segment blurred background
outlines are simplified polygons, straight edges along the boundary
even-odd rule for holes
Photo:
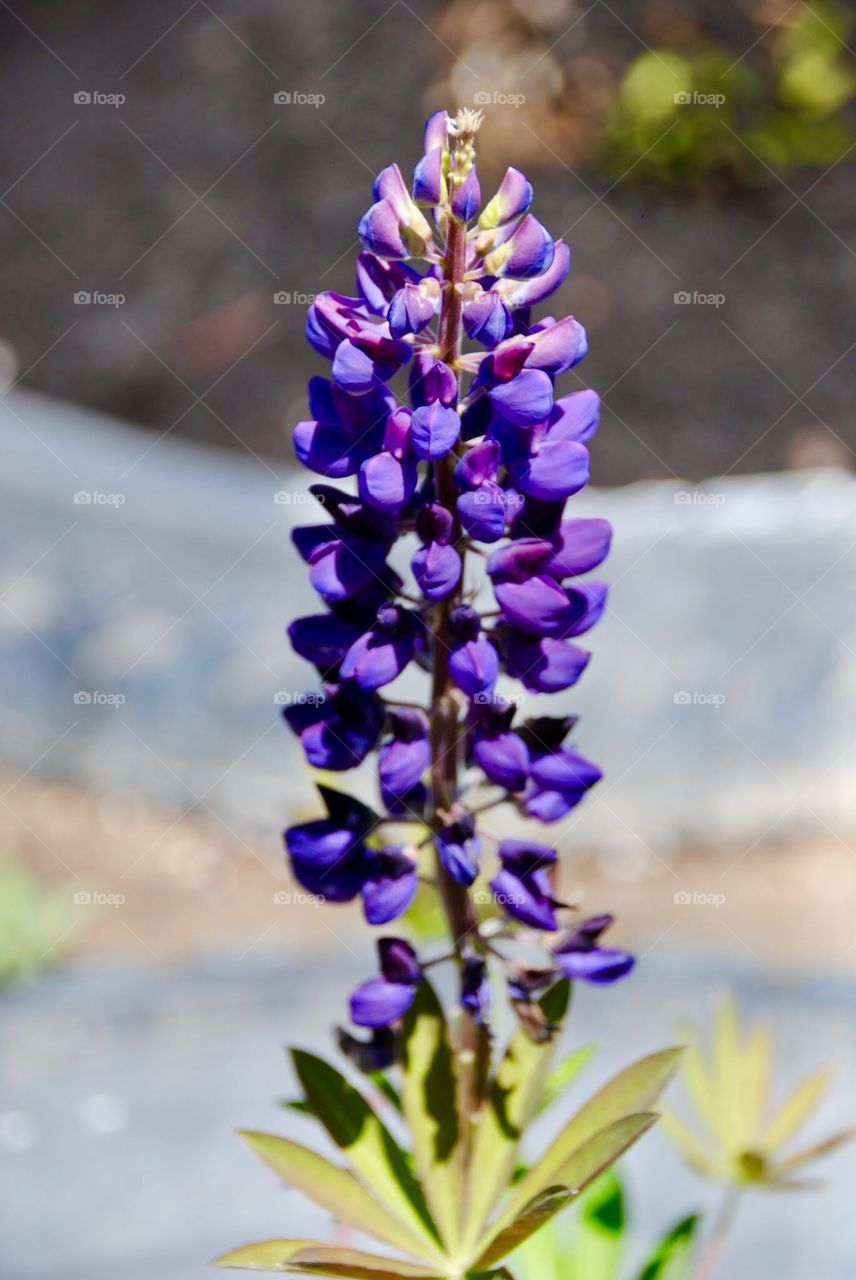
[[[580,997],[573,1034],[602,1046],[584,1081],[670,1038],[681,1014],[703,1021],[712,991],[726,984],[776,1028],[785,1086],[815,1063],[838,1066],[841,1078],[817,1130],[856,1116],[855,788],[856,516],[854,381],[856,250],[856,13],[841,0],[744,0],[718,8],[692,0],[315,0],[152,0],[147,6],[19,0],[1,7],[0,420],[3,436],[0,585],[0,1156],[4,1280],[113,1280],[197,1280],[208,1258],[243,1239],[325,1227],[239,1148],[230,1126],[295,1127],[275,1106],[291,1089],[280,1043],[325,1044],[349,988],[374,965],[357,913],[298,902],[280,854],[280,827],[317,810],[311,778],[278,713],[314,683],[283,639],[284,624],[311,601],[289,530],[314,515],[289,440],[317,359],[303,341],[304,309],[316,290],[351,291],[356,226],[376,171],[395,158],[407,171],[420,150],[423,118],[438,107],[482,106],[482,191],[514,163],[534,179],[538,217],[571,243],[575,264],[554,305],[587,325],[591,354],[568,382],[598,388],[605,408],[591,463],[597,487],[575,499],[575,514],[605,514],[616,526],[611,611],[592,637],[593,665],[565,702],[582,716],[576,742],[604,768],[606,780],[560,830],[566,897],[619,916],[620,939],[643,957],[631,983]],[[732,1279],[851,1280],[856,1268],[853,1155],[829,1161],[830,1187],[798,1199],[758,1198],[742,1216],[725,1266]],[[653,1135],[629,1160],[630,1193],[648,1223],[716,1199]]]

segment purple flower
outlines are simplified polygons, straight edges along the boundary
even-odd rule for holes
[[[325,787],[318,787],[328,811],[327,817],[290,827],[285,832],[284,837],[293,872],[299,883],[309,891],[333,902],[349,901],[359,894],[365,877],[365,840],[379,819],[367,806],[347,795]]]
[[[354,768],[362,762],[375,745],[383,722],[383,708],[376,695],[350,682],[325,684],[323,697],[319,695],[283,707],[284,718],[299,737],[309,764],[316,768],[338,771]]]
[[[403,708],[391,710],[389,717],[393,735],[382,744],[379,754],[379,779],[384,796],[400,798],[408,794],[419,782],[430,764],[429,721],[426,714],[416,709]]]
[[[443,866],[453,880],[460,884],[468,886],[474,882],[478,874],[478,858],[480,850],[480,842],[475,832],[475,825],[471,816],[463,811],[450,821],[445,823],[436,837],[437,852]]]
[[[450,614],[449,627],[451,639],[451,651],[448,661],[450,674],[458,687],[470,698],[491,693],[498,677],[500,668],[499,656],[496,649],[481,632],[481,622],[478,614],[470,606],[460,606]]]
[[[487,971],[487,967],[483,958],[469,952],[464,956],[461,968],[461,979],[460,998],[461,1006],[471,1014],[477,1024],[481,1025],[487,1021],[490,1007],[490,988]]]
[[[404,1015],[413,1002],[422,974],[414,949],[405,940],[396,938],[381,938],[377,944],[382,974],[365,982],[351,996],[350,1006],[351,1018],[356,1025],[375,1028],[389,1025]]]
[[[433,602],[447,597],[455,588],[460,580],[462,564],[460,554],[449,542],[453,531],[452,514],[437,504],[429,504],[417,517],[416,528],[424,546],[413,555],[411,567],[418,586],[426,600]]]
[[[398,847],[385,846],[375,850],[366,850],[364,879],[361,889],[366,920],[371,925],[386,924],[402,915],[412,903],[418,888],[418,878],[415,860]]]
[[[351,645],[342,661],[340,673],[344,680],[354,679],[363,689],[377,689],[397,678],[414,656],[417,644],[421,637],[421,622],[413,612],[400,606],[386,604],[379,608],[375,625]]]
[[[475,762],[484,772],[488,780],[510,792],[521,792],[526,785],[529,775],[530,758],[527,743],[521,735],[511,729],[516,707],[490,701],[486,695],[481,695],[473,705],[474,721],[471,736],[471,755]]]
[[[527,746],[530,760],[530,776],[522,801],[524,810],[528,815],[549,824],[564,816],[583,799],[588,790],[601,779],[602,774],[595,765],[564,743],[564,739],[575,723],[573,718],[540,717],[526,722],[520,732],[520,736]]]
[[[558,927],[554,909],[561,904],[553,897],[549,871],[557,862],[556,850],[531,842],[516,840],[508,840],[501,843],[498,851],[501,867],[490,883],[496,899],[508,915],[535,929],[555,931]]]
[[[575,930],[565,936],[553,949],[553,953],[563,972],[570,980],[579,979],[600,985],[610,984],[627,975],[634,968],[635,960],[631,954],[623,950],[599,947],[598,938],[613,923],[613,916],[606,914],[585,919]]]

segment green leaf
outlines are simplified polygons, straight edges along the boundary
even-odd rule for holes
[[[292,1050],[292,1056],[297,1074],[311,1108],[365,1186],[377,1195],[398,1218],[412,1228],[433,1251],[439,1242],[419,1184],[413,1174],[406,1155],[360,1093],[332,1066],[320,1058],[301,1050]]]
[[[771,1122],[764,1137],[764,1147],[771,1150],[792,1136],[807,1120],[818,1107],[830,1088],[835,1073],[828,1070],[821,1070],[805,1079],[798,1085],[782,1105]]]
[[[615,1076],[579,1110],[565,1126],[548,1149],[533,1165],[514,1191],[509,1204],[502,1214],[502,1221],[512,1220],[539,1191],[558,1182],[569,1182],[563,1172],[567,1160],[591,1137],[628,1114],[643,1111],[654,1104],[675,1071],[682,1049],[678,1047],[657,1052],[638,1061]]]
[[[454,1254],[459,1243],[462,1187],[462,1148],[459,1125],[457,1076],[443,1011],[435,993],[427,981],[423,981],[405,1018],[402,1034],[403,1060],[402,1085],[402,1107],[411,1137],[415,1165],[434,1220],[447,1251]]]
[[[327,1245],[317,1241],[298,1239],[274,1239],[246,1245],[216,1259],[216,1265],[241,1268],[342,1277],[346,1280],[446,1280],[447,1272],[432,1270],[410,1263],[353,1249]]]
[[[539,1116],[550,1107],[562,1095],[596,1051],[595,1045],[586,1045],[567,1056],[547,1077],[536,1111]]]
[[[423,1239],[400,1222],[385,1209],[375,1195],[366,1190],[349,1171],[333,1164],[313,1151],[288,1139],[257,1131],[241,1131],[240,1136],[285,1182],[301,1191],[315,1202],[332,1213],[338,1220],[355,1229],[374,1236],[395,1248],[419,1258],[437,1260],[440,1255],[436,1249],[427,1249]]]
[[[674,1226],[658,1244],[639,1274],[638,1280],[685,1280],[688,1275],[696,1231],[701,1219],[696,1215],[689,1215]]]
[[[480,1242],[480,1252],[473,1266],[487,1266],[499,1261],[563,1208],[634,1143],[658,1118],[657,1113],[641,1113],[623,1117],[587,1139],[563,1163],[556,1184],[540,1189],[521,1209],[510,1218],[508,1209],[489,1230],[485,1239]]]
[[[467,1189],[467,1209],[463,1236],[465,1250],[473,1247],[493,1209],[512,1179],[520,1138],[535,1112],[542,1093],[554,1050],[553,1042],[535,1043],[521,1028],[514,1036],[497,1068],[490,1092],[478,1121],[470,1164],[472,1176]],[[564,979],[548,991],[539,1003],[548,1021],[558,1024],[566,1014],[572,985]]]
[[[571,1249],[570,1265],[565,1270],[570,1277],[583,1276],[588,1280],[615,1280],[622,1254],[624,1226],[624,1200],[620,1182],[614,1171],[609,1170],[597,1179],[583,1198]]]

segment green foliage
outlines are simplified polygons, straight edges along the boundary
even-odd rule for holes
[[[742,1033],[733,999],[722,1001],[715,1022],[713,1042],[707,1054],[696,1044],[686,1053],[681,1078],[695,1119],[691,1126],[670,1111],[664,1118],[664,1129],[691,1165],[705,1176],[739,1187],[751,1184],[780,1189],[796,1189],[806,1184],[790,1176],[810,1162],[852,1140],[856,1129],[842,1131],[815,1145],[785,1155],[777,1149],[797,1134],[825,1098],[833,1078],[825,1069],[805,1078],[775,1110],[771,1105],[773,1055],[771,1039],[767,1029],[759,1026]]]
[[[512,1260],[520,1280],[621,1280],[625,1276],[634,1280],[687,1280],[699,1221],[695,1214],[684,1218],[668,1231],[651,1249],[641,1270],[629,1270],[625,1265],[628,1224],[624,1193],[618,1177],[611,1170],[596,1181],[582,1200],[579,1214],[571,1221],[554,1223],[534,1237],[517,1252]]]
[[[855,23],[851,14],[834,4],[797,4],[759,46],[754,57],[736,58],[731,50],[701,35],[679,52],[663,46],[645,51],[631,63],[619,85],[605,123],[604,158],[607,168],[623,180],[646,180],[687,189],[738,184],[758,185],[770,182],[774,172],[798,166],[826,168],[845,154],[854,139],[854,129],[842,113],[856,92],[856,79],[846,47]]]
[[[549,1075],[555,1036],[537,1043],[519,1030],[493,1068],[481,1110],[465,1121],[460,1082],[472,1065],[455,1057],[442,1008],[430,984],[423,982],[403,1025],[400,1091],[384,1076],[379,1101],[400,1102],[412,1150],[401,1149],[363,1094],[335,1068],[316,1056],[296,1050],[292,1056],[304,1096],[299,1105],[317,1119],[338,1148],[347,1166],[335,1164],[291,1140],[257,1132],[243,1133],[244,1140],[286,1182],[328,1209],[340,1222],[402,1252],[407,1260],[301,1239],[263,1241],[233,1250],[217,1260],[221,1266],[343,1277],[353,1280],[513,1280],[508,1270],[496,1266],[571,1203],[653,1124],[658,1115],[650,1110],[675,1069],[678,1049],[652,1055],[621,1072],[570,1119],[550,1146],[517,1184],[514,1175],[521,1140],[527,1125],[546,1098],[552,1101],[582,1063],[579,1053]],[[542,998],[540,1012],[549,1026],[560,1024],[569,1003],[570,985],[561,981]]]
[[[2,863],[0,867],[0,985],[30,979],[60,958],[63,936],[70,931],[72,920],[71,891],[67,888],[57,891],[47,891],[24,869],[13,864]]]

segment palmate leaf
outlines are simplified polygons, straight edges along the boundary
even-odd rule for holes
[[[676,1069],[682,1049],[678,1047],[664,1050],[641,1059],[615,1076],[571,1118],[548,1149],[534,1164],[515,1189],[500,1219],[503,1224],[509,1223],[521,1213],[532,1198],[548,1186],[573,1181],[565,1175],[565,1165],[584,1143],[609,1125],[632,1113],[644,1111],[655,1103]]]
[[[432,1252],[436,1252],[439,1242],[419,1184],[412,1172],[406,1155],[363,1097],[335,1068],[319,1057],[299,1050],[293,1050],[292,1055],[297,1074],[311,1108],[365,1186],[375,1194],[397,1218],[413,1230]]]
[[[261,1270],[272,1270],[288,1273],[341,1277],[345,1280],[446,1280],[448,1270],[432,1270],[415,1264],[361,1251],[304,1239],[272,1239],[240,1247],[214,1260],[218,1266]]]
[[[513,1037],[497,1068],[477,1129],[470,1163],[472,1177],[467,1188],[467,1208],[464,1232],[464,1248],[473,1248],[489,1216],[511,1179],[521,1136],[536,1110],[543,1091],[554,1050],[552,1042],[536,1043],[521,1028]],[[564,1018],[569,1004],[571,984],[564,979],[548,991],[539,1003],[547,1021],[557,1024]]]
[[[825,1069],[813,1074],[802,1081],[793,1091],[779,1109],[770,1123],[764,1136],[763,1143],[766,1148],[772,1149],[784,1142],[803,1125],[819,1106],[830,1089],[834,1076],[832,1071]]]
[[[239,1136],[289,1185],[297,1188],[343,1223],[378,1239],[407,1254],[434,1262],[440,1257],[438,1250],[428,1248],[421,1236],[410,1230],[385,1209],[376,1196],[364,1188],[352,1174],[309,1149],[288,1139],[265,1133],[244,1130]]]
[[[414,1160],[434,1221],[448,1253],[455,1254],[459,1244],[462,1189],[462,1147],[459,1122],[457,1074],[443,1010],[433,988],[424,980],[405,1019],[403,1031],[402,1107],[411,1138]]]
[[[548,1074],[535,1114],[540,1115],[559,1099],[595,1052],[597,1048],[593,1045],[585,1045],[567,1056]]]
[[[519,1213],[504,1212],[479,1244],[479,1252],[473,1266],[484,1267],[499,1261],[529,1237],[578,1195],[649,1129],[658,1118],[658,1114],[645,1112],[622,1117],[587,1139],[563,1161],[560,1172],[561,1181],[540,1190],[523,1205]]]
[[[687,1280],[696,1234],[700,1221],[699,1215],[692,1214],[681,1220],[667,1233],[656,1247],[638,1275],[637,1280]]]

